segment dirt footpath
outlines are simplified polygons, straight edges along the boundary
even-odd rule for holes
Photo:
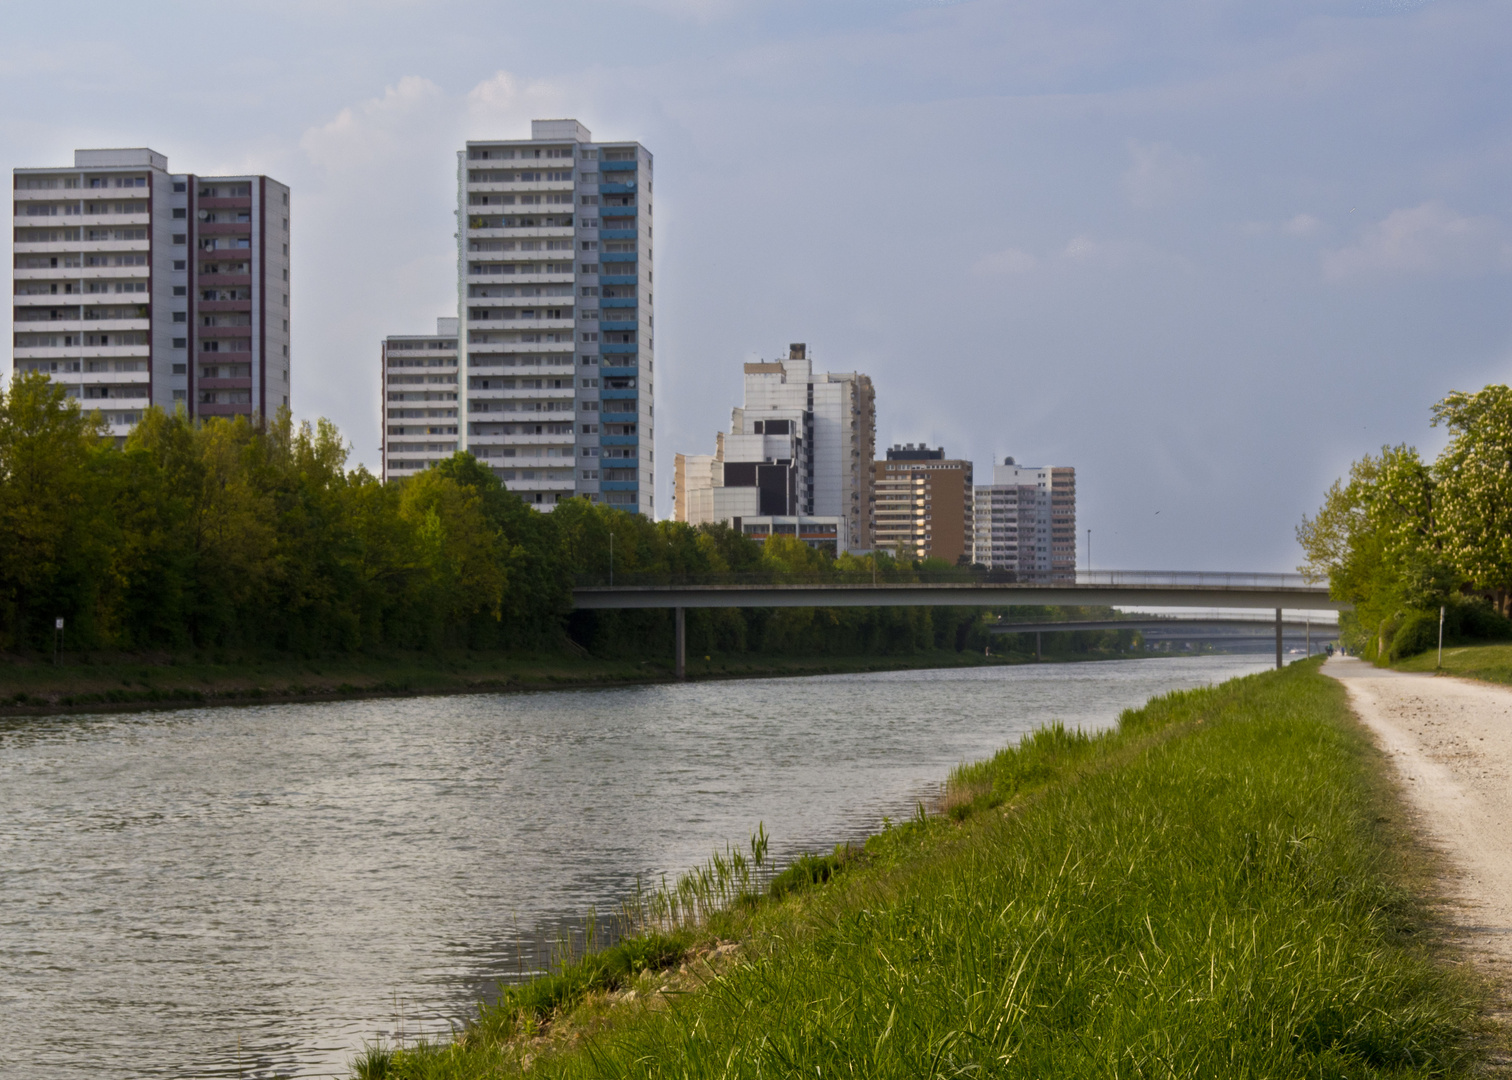
[[[1466,942],[1503,986],[1512,983],[1512,689],[1448,677],[1391,672],[1356,659],[1337,657],[1326,662],[1323,672],[1342,681],[1358,716],[1373,731],[1399,771],[1423,833],[1440,848],[1455,873],[1446,892],[1461,905],[1457,918]]]

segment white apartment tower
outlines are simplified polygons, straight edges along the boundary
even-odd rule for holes
[[[595,142],[583,124],[570,120],[534,120],[530,140],[469,141],[458,155],[458,357],[461,373],[459,442],[529,504],[545,510],[574,494],[652,516],[654,455],[654,370],[652,156],[638,142]]]
[[[1018,465],[1011,456],[994,466],[991,485],[977,486],[974,491],[973,561],[991,570],[1011,574],[1014,580],[1030,582],[1074,581],[1076,564],[1075,469],[1068,467],[1034,467]]]
[[[688,523],[725,522],[758,539],[784,532],[839,551],[867,549],[872,531],[872,457],[875,445],[875,400],[871,379],[863,374],[814,372],[804,343],[790,345],[788,359],[744,364],[744,404],[732,410],[731,433],[718,435],[716,455],[679,455],[674,467],[676,515]]]
[[[384,481],[410,476],[459,450],[458,321],[455,317],[439,317],[434,335],[393,335],[384,340],[381,352],[382,423],[381,474]]]
[[[113,435],[124,437],[148,405],[185,409],[190,416],[272,415],[290,402],[289,188],[262,175],[206,177],[169,173],[167,157],[149,149],[76,150],[72,167],[14,169],[13,366],[16,372],[40,371],[59,381],[87,408],[99,409]]]

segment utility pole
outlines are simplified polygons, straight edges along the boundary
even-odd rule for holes
[[[1276,656],[1276,667],[1279,671],[1283,666],[1283,630],[1282,609],[1278,608],[1275,611],[1275,634]]]
[[[1443,636],[1443,632],[1445,617],[1446,606],[1441,605],[1438,632],[1438,655],[1436,669],[1442,669]]]

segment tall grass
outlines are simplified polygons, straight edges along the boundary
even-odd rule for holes
[[[655,1008],[626,1008],[583,1044],[542,1051],[529,1066],[533,1075],[570,1077],[1011,1076],[1417,1077],[1468,1074],[1479,1001],[1468,984],[1442,972],[1413,942],[1423,916],[1395,878],[1394,856],[1375,823],[1382,798],[1373,752],[1348,717],[1340,688],[1308,665],[1167,697],[1123,717],[1118,731],[1091,737],[1054,728],[951,777],[956,814],[893,829],[869,842],[866,864],[782,904],[757,905],[745,914],[746,954],[702,989]],[[448,1047],[395,1057],[386,1076],[458,1077],[509,1074],[525,1061],[479,1031]]]

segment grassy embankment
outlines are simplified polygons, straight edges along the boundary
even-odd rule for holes
[[[1419,897],[1432,867],[1406,834],[1379,755],[1349,715],[1342,689],[1310,663],[1162,698],[1123,716],[1117,731],[1093,737],[1051,729],[952,776],[944,813],[890,828],[856,849],[791,869],[760,897],[748,896],[749,859],[724,858],[659,897],[648,932],[504,995],[448,1045],[371,1050],[356,1068],[363,1077],[589,1076],[1097,1076],[1352,1077],[1471,1076],[1486,1050],[1485,988],[1438,957],[1435,927]],[[668,898],[696,909],[735,896],[723,910],[682,921],[668,915]]]
[[[49,658],[0,658],[0,715],[88,709],[262,702],[619,685],[667,681],[673,677],[671,660],[613,660],[554,653],[537,654],[462,652],[423,654],[397,652],[385,654],[354,654],[307,660],[218,655],[66,655],[61,666],[54,667]],[[745,654],[688,657],[687,674],[693,680],[977,666],[1021,662],[1023,658],[983,657],[979,653],[933,650],[910,654],[871,656],[796,656]],[[1097,654],[1050,657],[1046,660],[1108,658]]]
[[[1512,684],[1512,642],[1480,645],[1444,647],[1442,669],[1444,673],[1496,683]],[[1391,666],[1398,670],[1417,672],[1432,672],[1438,667],[1438,654],[1436,649],[1401,660]]]

